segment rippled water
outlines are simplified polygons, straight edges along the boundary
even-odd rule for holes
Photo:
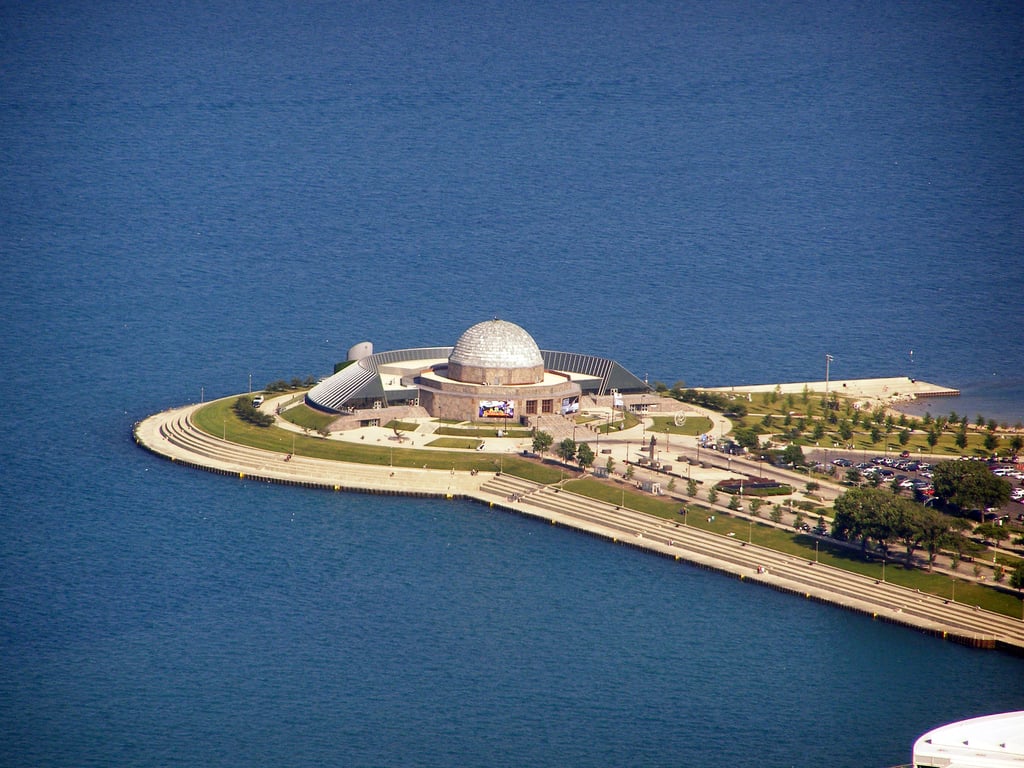
[[[1021,8],[1011,3],[971,6],[871,3],[836,10],[813,4],[452,4],[173,6],[71,2],[2,7],[0,84],[2,357],[8,376],[0,492],[0,752],[6,765],[610,765],[884,765],[906,760],[916,735],[944,721],[1022,706],[1020,659],[969,650],[470,504],[302,492],[191,472],[143,454],[128,440],[131,423],[156,410],[294,376],[326,374],[351,344],[369,338],[379,349],[452,343],[466,327],[495,314],[525,326],[543,347],[608,355],[649,379],[710,385],[822,379],[826,351],[835,377],[908,375],[964,389],[964,405],[946,399],[935,408],[1019,420],[1024,346],[1013,311],[1022,286]]]

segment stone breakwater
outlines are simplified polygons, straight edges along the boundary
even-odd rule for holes
[[[198,430],[191,420],[195,405],[159,413],[136,424],[133,431],[136,442],[152,453],[190,467],[245,479],[337,491],[470,499],[555,525],[560,525],[635,548],[813,600],[853,610],[881,621],[910,627],[932,635],[977,648],[996,648],[1024,654],[1024,621],[872,579],[685,525],[685,519],[670,521],[500,473],[474,473],[426,469],[390,468],[285,455],[232,443]]]

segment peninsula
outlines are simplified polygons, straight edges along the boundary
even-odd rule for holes
[[[723,533],[688,520],[685,503],[673,519],[647,513],[637,496],[673,497],[665,488],[676,479],[711,485],[730,477],[746,458],[701,455],[700,437],[728,434],[732,423],[719,413],[656,395],[639,379],[610,360],[566,353],[541,353],[525,330],[495,319],[470,328],[454,347],[373,354],[367,345],[357,345],[336,373],[302,394],[286,393],[259,400],[259,411],[273,415],[275,443],[259,446],[228,437],[226,416],[222,431],[200,428],[203,409],[225,408],[239,397],[167,410],[136,423],[133,434],[139,446],[179,464],[239,478],[330,490],[468,499],[575,530],[809,599],[832,604],[967,645],[1024,653],[1024,621],[948,598],[902,587],[882,578],[850,572],[807,557],[762,546],[753,541],[754,529],[774,525],[754,514],[710,501],[700,503],[710,522],[719,516],[733,529]],[[605,465],[635,468],[642,477],[612,484],[618,497],[608,501],[575,491],[578,473],[557,463],[559,477],[542,482],[515,468],[523,462],[546,464],[533,453],[529,435],[537,429],[552,434],[555,441],[594,442]],[[934,385],[897,378],[830,382],[853,397],[881,403],[894,398],[952,393]],[[439,434],[441,425],[461,423],[486,429],[488,436],[463,449],[452,448]],[[318,436],[286,417],[295,406],[333,413],[331,427]],[[655,416],[675,423],[701,420],[701,436],[675,436],[647,431]],[[375,455],[369,462],[327,457],[301,447],[314,440],[318,445],[335,444]],[[794,392],[823,391],[820,382],[719,390],[735,397],[792,387]],[[662,449],[685,462],[685,476],[660,457]],[[822,483],[821,498],[834,500],[843,488]],[[454,453],[464,456],[459,466],[448,466]],[[578,421],[583,410],[595,418]]]

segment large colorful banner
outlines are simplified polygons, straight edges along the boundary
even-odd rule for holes
[[[514,401],[505,400],[503,401],[479,401],[479,417],[484,418],[498,418],[509,419],[515,417],[515,408]]]
[[[562,398],[561,411],[562,415],[578,413],[579,409],[579,397],[577,396]]]

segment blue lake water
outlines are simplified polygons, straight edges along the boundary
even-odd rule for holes
[[[5,765],[806,765],[881,766],[906,760],[916,735],[944,721],[1024,706],[1022,660],[970,650],[468,504],[325,494],[234,481],[178,468],[141,452],[128,439],[132,422],[167,406],[234,393],[279,378],[324,374],[359,340],[383,349],[452,343],[472,324],[495,314],[526,327],[542,347],[607,355],[652,381],[715,385],[823,379],[826,352],[834,378],[905,375],[963,389],[963,398],[937,401],[932,413],[977,413],[1011,423],[1024,419],[1024,338],[1019,329],[1024,270],[1023,10],[1019,4],[862,3],[851,9],[810,3],[368,4],[128,4],[73,2],[0,5],[0,244],[7,439],[0,444],[0,756]]]

